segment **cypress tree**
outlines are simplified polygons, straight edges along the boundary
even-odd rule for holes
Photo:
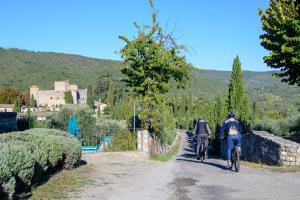
[[[228,111],[232,111],[236,113],[236,114],[241,120],[246,121],[249,119],[249,109],[247,97],[246,97],[242,71],[241,64],[238,56],[234,59],[232,72],[230,82],[229,84],[228,95],[227,103]]]
[[[74,102],[73,101],[73,97],[71,91],[68,91],[64,93],[64,97],[66,105],[67,104],[73,104]]]
[[[32,108],[36,107],[36,103],[33,95],[31,95],[30,100],[30,107]]]
[[[88,88],[87,94],[88,92],[87,99],[87,104],[88,104],[90,108],[94,109],[94,100],[93,93],[93,89],[91,85],[89,85]]]

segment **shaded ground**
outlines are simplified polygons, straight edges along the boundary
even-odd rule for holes
[[[141,158],[138,153],[115,153],[93,154],[84,157],[89,165],[93,165],[94,169],[92,173],[93,179],[95,183],[87,187],[79,195],[71,197],[74,199],[107,199],[112,200],[116,199],[120,200],[149,199],[178,199],[182,200],[197,199],[213,200],[216,199],[228,200],[273,199],[287,199],[294,200],[299,199],[300,193],[299,187],[300,183],[300,173],[279,173],[273,172],[263,169],[258,169],[242,166],[241,172],[237,173],[232,171],[226,170],[224,166],[225,162],[218,159],[208,159],[204,164],[197,161],[188,143],[189,137],[184,133],[180,133],[183,139],[179,153],[172,161],[165,163],[161,163]]]

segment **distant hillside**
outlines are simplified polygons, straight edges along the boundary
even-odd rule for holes
[[[54,80],[69,80],[73,83],[85,88],[89,85],[94,85],[100,75],[107,74],[111,74],[116,78],[121,78],[121,63],[117,61],[98,59],[81,56],[60,53],[38,52],[16,49],[0,49],[0,86],[9,86],[16,87],[22,90],[28,89],[30,85],[38,85],[43,89],[52,89]],[[247,88],[248,93],[251,99],[256,99],[263,98],[264,93],[270,93],[281,98],[290,100],[299,98],[300,91],[299,87],[288,85],[280,82],[280,80],[272,78],[272,72],[256,72],[244,71],[244,78]],[[178,92],[186,92],[191,91],[196,96],[214,97],[219,94],[223,95],[228,83],[231,72],[225,71],[203,70],[194,69],[192,73],[193,75],[190,81],[189,87],[184,91],[175,91]]]
[[[44,89],[50,89],[54,87],[54,80],[69,80],[73,83],[77,84],[81,87],[86,87],[91,84],[92,84],[98,79],[99,75],[107,73],[114,74],[116,76],[120,76],[120,62],[108,60],[97,59],[75,55],[56,53],[37,52],[15,49],[1,49],[0,50],[0,85],[5,86],[11,86],[16,87],[22,90],[26,90],[29,86],[34,84],[39,86]]]

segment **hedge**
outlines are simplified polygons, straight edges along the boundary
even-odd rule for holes
[[[13,132],[0,135],[0,199],[13,199],[17,193],[26,192],[30,192],[33,186],[41,180],[43,176],[63,168],[70,169],[74,167],[79,163],[81,155],[81,145],[77,138],[73,137],[62,131],[49,129],[31,129],[23,132]]]

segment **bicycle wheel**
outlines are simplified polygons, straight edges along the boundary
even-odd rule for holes
[[[236,173],[237,172],[239,172],[240,168],[240,152],[236,149],[235,148],[234,154],[235,160],[234,165]]]
[[[204,146],[202,141],[200,151],[200,160],[203,164],[204,156]]]

